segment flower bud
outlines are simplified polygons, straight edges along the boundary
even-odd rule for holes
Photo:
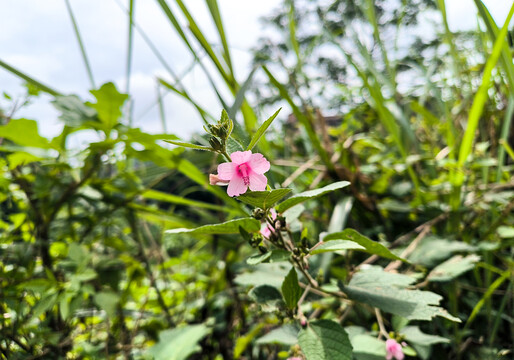
[[[212,136],[209,140],[209,143],[214,150],[217,151],[222,151],[223,149],[223,147],[220,141],[216,137]]]
[[[265,215],[265,211],[263,209],[259,208],[255,208],[252,212],[252,217],[253,217],[258,220],[262,220],[263,219]]]

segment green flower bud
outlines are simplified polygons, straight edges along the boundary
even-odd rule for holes
[[[216,137],[212,136],[209,140],[209,143],[214,150],[217,151],[222,151],[223,149],[223,147],[220,141]]]

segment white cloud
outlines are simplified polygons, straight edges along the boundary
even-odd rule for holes
[[[67,11],[64,0],[12,0],[1,2],[2,23],[0,23],[0,41],[2,45],[0,58],[39,80],[65,93],[75,93],[87,99],[91,97],[87,90],[90,86],[85,68]],[[124,89],[126,66],[127,26],[127,16],[117,3],[127,6],[128,0],[70,0],[89,58],[97,86],[104,82],[115,80],[120,90]],[[282,4],[281,0],[242,1],[238,0],[218,0],[239,82],[244,81],[249,71],[248,64],[251,59],[248,50],[254,46],[263,32],[258,18],[271,12]],[[131,83],[131,91],[135,100],[134,111],[136,125],[150,131],[161,131],[158,108],[152,105],[156,103],[155,76],[168,73],[135,30]],[[192,63],[192,56],[155,1],[136,1],[136,21],[152,40],[174,72],[181,75]],[[169,131],[185,137],[195,131],[201,131],[202,121],[193,107],[185,100],[174,94],[169,94],[164,100]],[[221,106],[207,79],[200,68],[196,67],[182,80],[192,97],[215,116],[218,116]],[[445,0],[451,29],[472,28],[476,25],[476,12],[473,0]],[[59,130],[55,110],[48,103],[48,97],[22,111],[23,115],[44,121],[44,132],[48,135]],[[210,42],[219,46],[219,40],[205,3],[199,0],[185,2]],[[0,68],[0,90],[19,95],[21,80]],[[485,0],[499,24],[504,20],[512,0]],[[221,93],[226,99],[231,99],[225,86],[218,79]],[[178,20],[185,27],[187,20],[178,15]],[[171,8],[177,13],[174,1],[167,1]],[[211,65],[207,65],[215,78],[217,73]],[[149,109],[144,116],[139,116],[143,111]]]

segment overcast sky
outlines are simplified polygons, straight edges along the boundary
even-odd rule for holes
[[[90,85],[66,8],[65,0],[0,0],[0,59],[16,67],[44,83],[66,94],[76,94],[85,99],[90,99],[88,92]],[[121,6],[127,6],[128,0],[71,0],[71,5],[76,17],[90,61],[97,86],[108,81],[114,81],[120,90],[125,89],[127,17]],[[239,82],[244,80],[248,72],[249,50],[263,33],[258,18],[269,13],[281,5],[282,0],[218,0],[235,64]],[[156,103],[156,75],[167,76],[167,73],[136,31],[132,66],[131,93],[134,99],[134,125],[151,132],[161,132]],[[192,59],[158,6],[156,0],[136,0],[136,22],[152,40],[176,73],[181,73],[188,69]],[[186,137],[193,132],[201,130],[202,122],[192,107],[176,96],[170,95],[164,99],[168,132]],[[57,119],[57,113],[49,103],[50,97],[45,97],[17,114],[39,120],[41,133],[46,136],[53,136],[59,133],[62,125]],[[199,101],[213,114],[219,113],[220,105],[199,68],[189,72],[184,81],[193,97]],[[472,0],[446,0],[449,22],[452,30],[472,28],[476,26],[476,9]],[[204,0],[185,0],[186,4],[207,34],[214,33]],[[21,81],[0,67],[0,94],[4,91],[14,97],[22,95]],[[484,0],[497,22],[502,25],[513,0]],[[1,99],[0,106],[6,108],[6,101]]]

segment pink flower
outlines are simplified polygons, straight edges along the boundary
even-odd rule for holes
[[[223,163],[218,166],[218,179],[225,182],[229,182],[227,192],[230,197],[241,195],[246,192],[248,188],[253,191],[263,191],[266,189],[267,179],[263,174],[270,169],[270,163],[265,159],[263,155],[259,153],[253,154],[249,151],[238,151],[231,154],[231,158],[232,162]]]
[[[260,232],[265,238],[269,238],[270,236],[274,231],[273,227],[265,221],[262,228],[261,228]],[[270,210],[271,218],[273,220],[275,220],[277,216],[277,214],[275,210],[273,209]]]
[[[387,353],[386,358],[387,360],[391,360],[393,357],[397,360],[402,360],[404,359],[404,355],[402,349],[402,345],[397,342],[396,340],[392,339],[388,339],[386,342],[386,349]]]
[[[209,177],[209,181],[211,185],[215,185],[224,186],[228,185],[228,182],[226,181],[221,181],[223,180],[219,179],[219,176],[215,174],[210,174]]]

